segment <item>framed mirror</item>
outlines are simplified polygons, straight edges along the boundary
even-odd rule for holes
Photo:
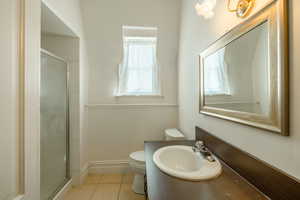
[[[268,130],[286,136],[289,134],[288,103],[288,38],[287,13],[287,6],[285,0],[276,0],[255,15],[233,29],[207,48],[200,56],[200,113]]]

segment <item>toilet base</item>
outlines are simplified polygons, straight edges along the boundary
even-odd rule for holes
[[[144,195],[145,194],[144,189],[144,175],[140,174],[135,174],[134,179],[132,186],[132,189],[135,193]]]

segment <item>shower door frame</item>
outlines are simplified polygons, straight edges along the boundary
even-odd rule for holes
[[[56,190],[54,191],[53,192],[51,196],[49,196],[49,200],[54,198],[63,188],[64,186],[68,184],[68,182],[72,179],[70,171],[71,171],[70,148],[71,148],[70,139],[71,141],[70,132],[70,100],[69,98],[70,94],[69,75],[70,69],[69,71],[69,66],[68,62],[64,59],[42,48],[41,47],[40,52],[41,56],[43,53],[66,64],[67,75],[66,80],[66,92],[67,90],[66,99],[66,104],[67,102],[66,109],[66,178],[65,176],[66,179],[62,184],[58,186]]]

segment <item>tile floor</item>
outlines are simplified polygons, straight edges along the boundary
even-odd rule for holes
[[[133,179],[133,174],[103,174],[101,175],[88,175],[83,185],[76,187],[72,188],[65,196],[64,200],[145,200],[145,197],[142,195],[136,194],[132,191],[131,187]]]

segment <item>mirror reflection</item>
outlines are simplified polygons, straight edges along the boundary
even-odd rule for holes
[[[268,23],[265,22],[231,42],[223,48],[219,49],[215,52],[204,59],[204,101],[206,106],[213,107],[220,109],[230,110],[257,114],[267,116],[270,111],[270,90],[268,53]]]

